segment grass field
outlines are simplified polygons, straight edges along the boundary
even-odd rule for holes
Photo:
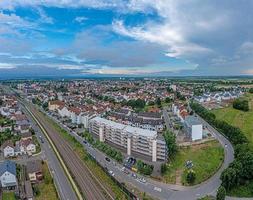
[[[44,181],[38,185],[39,194],[36,196],[36,200],[57,200],[59,199],[54,185],[53,180],[49,171],[48,167],[46,163],[43,163],[42,168],[43,173],[44,177]]]
[[[3,192],[2,200],[16,200],[14,192]]]
[[[186,161],[191,160],[193,163],[193,169],[196,173],[196,179],[194,185],[202,182],[210,177],[218,170],[222,163],[224,158],[224,151],[218,141],[210,141],[205,143],[198,145],[191,146],[180,149],[176,156],[171,163],[167,165],[167,170],[163,177],[163,180],[168,183],[179,184],[187,185],[186,180],[186,169],[185,165]]]
[[[243,132],[250,142],[251,147],[253,148],[253,94],[246,94],[245,97],[249,102],[249,106],[250,110],[247,112],[242,111],[232,108],[232,106],[226,108],[214,110],[212,111],[216,116],[217,119],[223,120],[234,126],[239,127]],[[231,191],[230,190],[229,195],[233,196],[246,197],[252,197],[253,195],[253,181],[252,181],[247,184],[242,186],[238,186]]]
[[[252,147],[253,147],[253,103],[253,96],[252,94],[248,94],[244,97],[247,98],[249,100],[250,110],[247,112],[242,111],[238,110],[235,109],[230,106],[231,107],[221,109],[213,110],[212,112],[216,115],[217,119],[223,120],[229,123],[230,124],[240,128],[251,143]]]

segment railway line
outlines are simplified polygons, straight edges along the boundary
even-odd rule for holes
[[[91,172],[89,168],[88,168],[80,157],[74,150],[67,140],[63,138],[48,121],[44,118],[43,114],[31,106],[26,105],[26,109],[29,109],[30,111],[39,122],[46,131],[48,135],[53,142],[60,154],[71,174],[78,186],[81,192],[85,199],[90,200],[98,199],[99,200],[105,200],[114,199],[112,192],[101,183]]]

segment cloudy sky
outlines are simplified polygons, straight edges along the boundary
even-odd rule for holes
[[[120,75],[236,75],[253,75],[253,0],[214,0],[210,1],[196,0],[64,0],[0,0],[0,77],[16,77],[59,76]]]

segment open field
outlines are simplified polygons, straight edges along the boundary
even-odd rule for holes
[[[235,109],[230,106],[231,107],[221,109],[213,110],[212,112],[216,115],[217,119],[223,120],[234,126],[238,127],[242,130],[245,135],[249,140],[251,143],[253,148],[253,124],[252,126],[253,118],[253,96],[252,94],[248,94],[244,97],[249,100],[249,104],[250,110],[247,112],[242,111],[238,110]]]
[[[212,112],[216,115],[217,119],[223,120],[234,126],[239,127],[243,132],[250,142],[251,147],[253,148],[253,98],[253,94],[246,94],[245,97],[249,102],[250,111],[246,112],[238,110],[235,109],[231,106],[227,108],[214,110]],[[248,197],[252,197],[253,193],[252,191],[253,185],[253,181],[252,181],[245,185],[239,186],[230,191],[229,195],[233,196]]]
[[[53,180],[49,171],[48,167],[46,163],[43,163],[42,168],[43,173],[44,177],[44,181],[38,185],[39,194],[36,196],[36,200],[57,200],[59,199],[54,185]]]
[[[167,171],[163,177],[163,181],[168,183],[179,184],[187,185],[186,180],[186,169],[185,165],[186,161],[191,160],[193,163],[193,169],[196,173],[196,179],[194,185],[202,182],[210,177],[218,170],[222,163],[224,158],[224,151],[218,141],[210,141],[205,143],[197,145],[187,147],[183,147],[179,149],[179,151],[176,156],[172,161],[167,167]]]
[[[3,192],[2,200],[16,200],[14,192]]]

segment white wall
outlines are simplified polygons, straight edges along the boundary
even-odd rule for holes
[[[203,128],[202,124],[198,125],[193,125],[192,128],[192,141],[198,140],[202,139],[203,135]]]
[[[8,172],[7,172],[3,173],[3,174],[0,178],[2,186],[2,187],[6,187],[6,183],[8,186],[8,183],[12,183],[15,182],[16,184],[16,179],[15,175],[12,174]]]
[[[4,150],[4,157],[10,157],[14,156],[14,149],[11,147],[7,146]]]

